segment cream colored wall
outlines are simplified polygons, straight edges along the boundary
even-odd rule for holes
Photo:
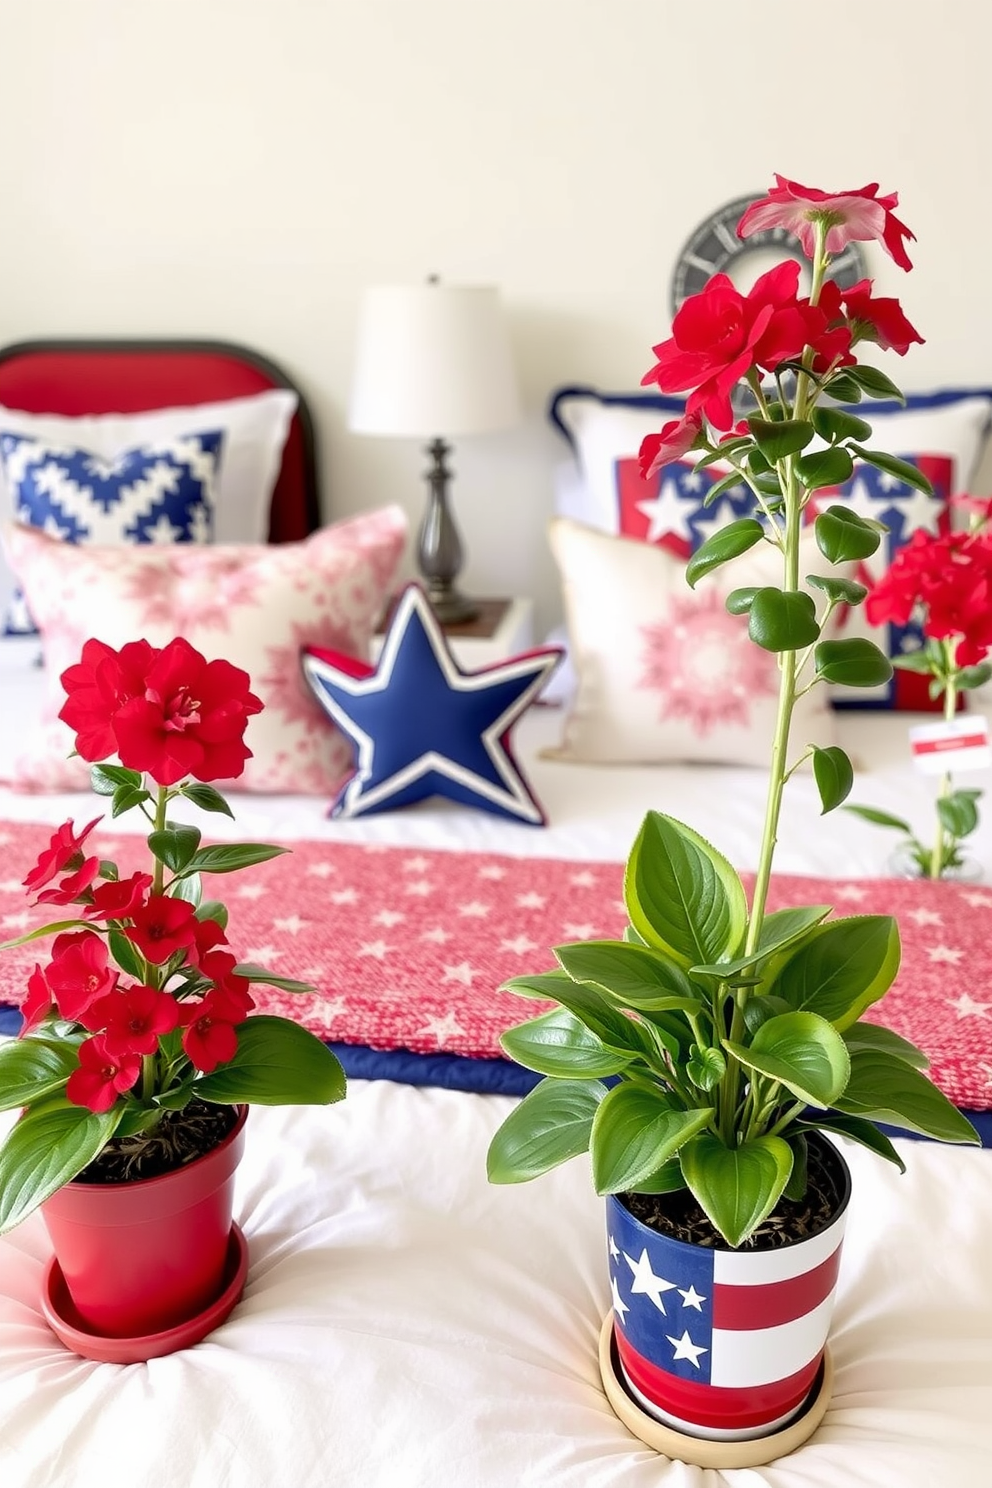
[[[908,278],[872,246],[870,264],[882,291],[897,294],[928,342],[897,369],[909,387],[992,382],[990,46],[992,14],[980,0],[835,0],[827,7],[762,0],[291,0],[0,0],[0,340],[63,334],[184,334],[241,339],[286,364],[311,396],[321,438],[328,518],[398,498],[416,519],[423,501],[417,446],[348,435],[344,425],[358,296],[366,282],[415,280],[432,271],[461,282],[498,282],[508,305],[527,409],[526,424],[505,436],[463,442],[456,452],[456,507],[468,550],[465,585],[477,592],[534,592],[542,624],[558,614],[557,586],[543,537],[558,442],[542,420],[548,390],[566,380],[632,387],[667,328],[668,283],[679,246],[713,207],[769,183],[774,170],[833,190],[874,180],[900,192],[905,219],[919,236]]]

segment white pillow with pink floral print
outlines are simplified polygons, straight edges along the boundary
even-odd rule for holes
[[[58,678],[79,657],[84,640],[93,636],[116,648],[141,637],[158,646],[181,634],[209,659],[223,658],[247,671],[265,709],[250,721],[245,739],[253,753],[242,777],[224,787],[259,792],[329,794],[353,768],[353,747],[328,721],[301,676],[300,649],[314,645],[368,659],[371,639],[396,580],[407,537],[407,521],[400,507],[391,507],[324,527],[303,542],[277,545],[158,546],[105,548],[70,545],[18,524],[4,529],[4,545],[42,634],[47,678],[46,714],[33,737],[25,736],[23,753],[6,782],[23,791],[69,790],[87,786],[89,768],[69,756],[74,737],[56,717],[64,697]]]
[[[561,516],[550,523],[550,545],[560,571],[571,658],[577,674],[577,687],[554,758],[587,762],[646,764],[678,761],[739,764],[767,768],[775,725],[778,683],[777,657],[749,641],[746,617],[729,615],[723,602],[732,588],[781,584],[779,551],[763,543],[699,581],[693,590],[685,582],[685,562],[653,544],[610,535]],[[825,748],[836,741],[828,687],[820,685],[796,702],[793,727],[794,759],[811,743]],[[811,531],[801,540],[803,573],[825,569]]]

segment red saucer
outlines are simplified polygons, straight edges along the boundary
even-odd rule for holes
[[[237,1223],[232,1226],[221,1294],[207,1307],[174,1327],[157,1333],[131,1338],[111,1337],[89,1331],[74,1309],[60,1266],[54,1256],[46,1268],[42,1284],[41,1305],[46,1321],[63,1344],[78,1355],[96,1361],[122,1364],[140,1362],[172,1353],[200,1342],[229,1316],[242,1294],[248,1270],[248,1244]]]

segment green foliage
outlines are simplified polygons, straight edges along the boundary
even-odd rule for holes
[[[812,597],[801,591],[782,591],[772,586],[756,590],[749,608],[749,635],[751,640],[766,650],[774,652],[795,651],[813,644],[819,639],[820,630]]]
[[[745,517],[732,522],[718,530],[702,544],[690,558],[686,567],[686,580],[691,588],[706,574],[750,549],[764,536],[764,530],[760,523],[753,518]]]
[[[825,748],[813,747],[813,771],[824,814],[836,808],[846,799],[853,785],[854,776],[851,762],[845,751],[838,746],[829,746]]]
[[[322,1041],[301,1026],[286,1019],[264,1015],[253,1015],[237,1027],[238,1043],[235,1056],[214,1071],[193,1081],[191,1092],[205,1100],[228,1104],[328,1104],[343,1098],[346,1092],[345,1075],[338,1059]]]
[[[121,1115],[120,1107],[98,1115],[55,1096],[25,1111],[9,1133],[0,1152],[0,1235],[12,1229],[47,1199],[75,1177],[96,1157],[113,1135]]]

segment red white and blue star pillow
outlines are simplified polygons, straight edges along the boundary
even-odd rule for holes
[[[456,662],[424,591],[415,583],[404,589],[392,615],[376,667],[327,649],[307,648],[302,655],[303,672],[313,693],[331,720],[355,745],[356,769],[331,804],[331,816],[351,817],[401,807],[437,795],[533,825],[544,825],[546,818],[514,756],[509,738],[512,726],[539,693],[562,656],[559,647],[543,647],[477,671],[465,672]]]

